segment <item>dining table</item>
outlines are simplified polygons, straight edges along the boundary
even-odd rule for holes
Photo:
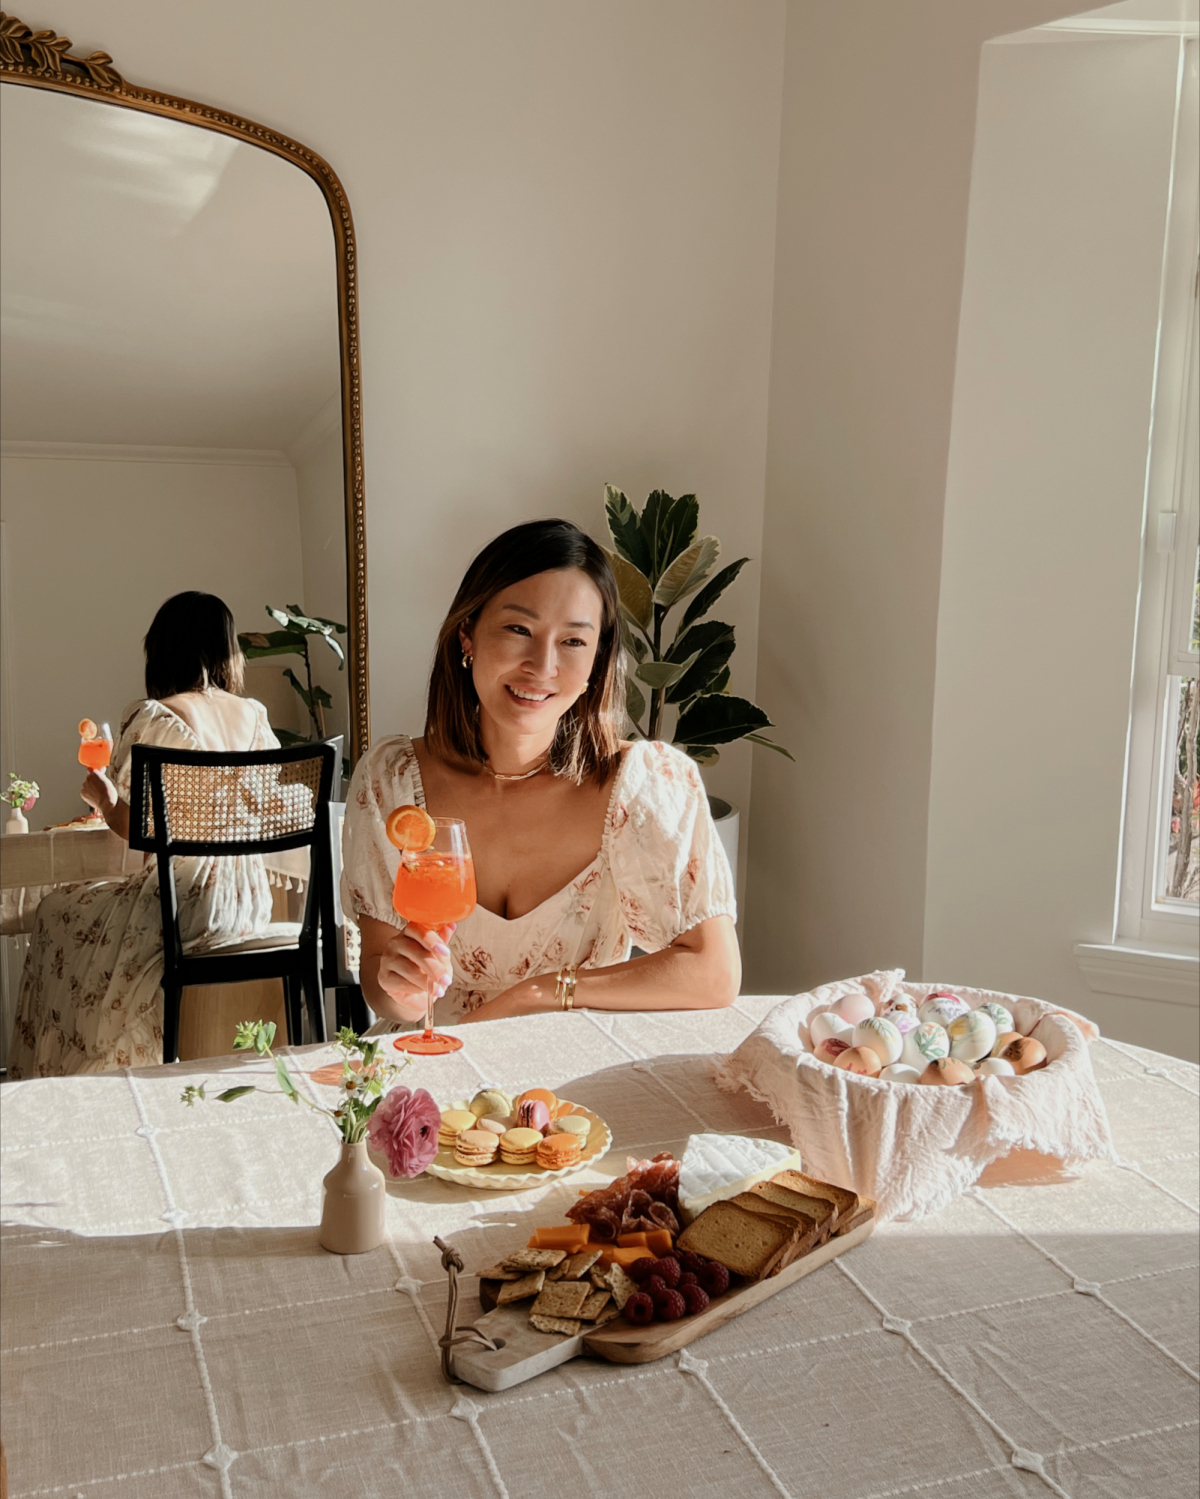
[[[1001,1185],[981,1180],[932,1217],[879,1224],[870,1237],[741,1316],[650,1364],[618,1364],[583,1355],[500,1393],[445,1378],[439,1361],[449,1288],[438,1237],[463,1259],[458,1325],[481,1316],[472,1274],[526,1243],[534,1226],[561,1223],[578,1194],[624,1173],[628,1160],[682,1152],[693,1133],[789,1140],[762,1101],[719,1085],[713,1065],[755,1029],[780,997],[745,995],[723,1010],[628,1013],[582,1010],[461,1025],[461,1051],[410,1060],[399,1085],[426,1088],[444,1109],[493,1084],[511,1093],[539,1085],[596,1113],[612,1130],[611,1150],[577,1175],[516,1192],[463,1186],[426,1175],[388,1182],[385,1242],[367,1253],[340,1257],[317,1244],[323,1177],[339,1156],[332,1122],[303,1101],[329,1106],[337,1091],[312,1075],[338,1058],[333,1045],[278,1050],[300,1102],[282,1094],[272,1059],[251,1053],[114,1073],[8,1083],[0,1087],[0,1420],[11,1499],[427,1495],[442,1499],[737,1498],[913,1499],[1194,1499],[1197,1489],[1200,1074],[1194,1064],[1103,1037],[1091,1043],[1092,1061],[1115,1139],[1114,1159],[1077,1168],[1057,1162]],[[214,1094],[243,1083],[261,1088],[227,1104]],[[187,1108],[184,1087],[205,1085],[206,1100]]]

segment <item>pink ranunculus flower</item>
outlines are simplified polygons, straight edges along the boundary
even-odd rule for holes
[[[388,1091],[377,1106],[368,1125],[368,1142],[372,1149],[385,1154],[393,1177],[417,1177],[431,1163],[437,1153],[441,1111],[429,1093],[420,1088],[414,1090],[398,1085]]]

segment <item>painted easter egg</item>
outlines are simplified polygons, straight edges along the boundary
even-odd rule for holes
[[[1011,1012],[1004,1006],[994,1001],[989,1001],[978,1006],[979,1010],[989,1015],[996,1027],[997,1035],[1001,1035],[1011,1032],[1016,1028]]]
[[[929,1063],[949,1055],[949,1038],[943,1026],[930,1022],[923,1022],[904,1036],[900,1060],[922,1072]]]
[[[835,1037],[844,1039],[848,1045],[855,1026],[832,1011],[822,1011],[812,1017],[809,1023],[809,1030],[814,1047],[822,1041]]]
[[[930,1062],[921,1075],[920,1082],[926,1085],[960,1086],[972,1082],[975,1075],[973,1069],[966,1063],[951,1057],[944,1057]]]
[[[833,1036],[819,1043],[814,1050],[814,1055],[823,1062],[830,1064],[835,1064],[839,1056],[850,1048],[849,1042],[841,1037]]]
[[[950,1039],[950,1056],[972,1064],[989,1054],[996,1040],[996,1029],[993,1019],[981,1010],[970,1010],[951,1021],[946,1030]]]
[[[1015,1076],[1015,1070],[1010,1062],[1000,1057],[992,1057],[988,1056],[979,1062],[976,1069],[979,1074],[1001,1076]]]
[[[895,1013],[906,1013],[916,1018],[918,1014],[918,1007],[916,1001],[907,995],[899,994],[890,999],[884,1006],[882,1013],[889,1018],[893,1018]]]
[[[880,1073],[880,1078],[892,1082],[919,1083],[921,1075],[917,1069],[902,1062],[898,1062],[884,1067]]]
[[[835,1066],[859,1075],[874,1077],[880,1073],[881,1065],[877,1054],[871,1049],[864,1047],[851,1047],[842,1052],[834,1062]]]
[[[899,1060],[903,1046],[902,1034],[891,1020],[882,1016],[872,1016],[857,1025],[853,1034],[853,1047],[868,1048],[876,1053],[882,1066],[887,1066]]]
[[[948,1027],[951,1021],[968,1012],[970,1008],[965,1002],[953,994],[945,993],[938,993],[929,996],[919,1007],[919,1016],[922,1022],[938,1024],[944,1028]]]
[[[830,1006],[830,1011],[852,1025],[856,1025],[875,1014],[873,1003],[862,992],[854,992],[842,996]]]

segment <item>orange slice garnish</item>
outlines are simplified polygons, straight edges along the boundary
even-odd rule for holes
[[[92,740],[96,738],[98,734],[98,728],[96,723],[88,718],[84,718],[79,722],[78,731],[81,737],[86,740]]]
[[[391,812],[386,820],[385,829],[389,841],[398,849],[410,852],[419,852],[429,848],[433,844],[436,833],[435,823],[428,813],[414,805],[402,805]]]

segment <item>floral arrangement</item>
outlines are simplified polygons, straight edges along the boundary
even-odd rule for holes
[[[22,779],[10,772],[8,788],[3,792],[3,799],[10,807],[24,811],[30,811],[40,796],[40,787],[36,781]]]
[[[282,1059],[271,1051],[277,1025],[261,1021],[240,1023],[233,1043],[236,1050],[251,1050],[274,1061],[279,1090],[241,1084],[222,1091],[214,1100],[228,1104],[253,1092],[280,1094],[329,1118],[346,1144],[368,1141],[370,1147],[386,1155],[393,1177],[414,1177],[422,1173],[437,1153],[441,1112],[428,1091],[392,1085],[403,1067],[381,1059],[378,1041],[366,1041],[346,1026],[340,1030],[335,1043],[343,1058],[338,1103],[331,1109],[313,1102],[298,1090]],[[208,1099],[204,1084],[186,1086],[180,1100],[189,1106]]]

